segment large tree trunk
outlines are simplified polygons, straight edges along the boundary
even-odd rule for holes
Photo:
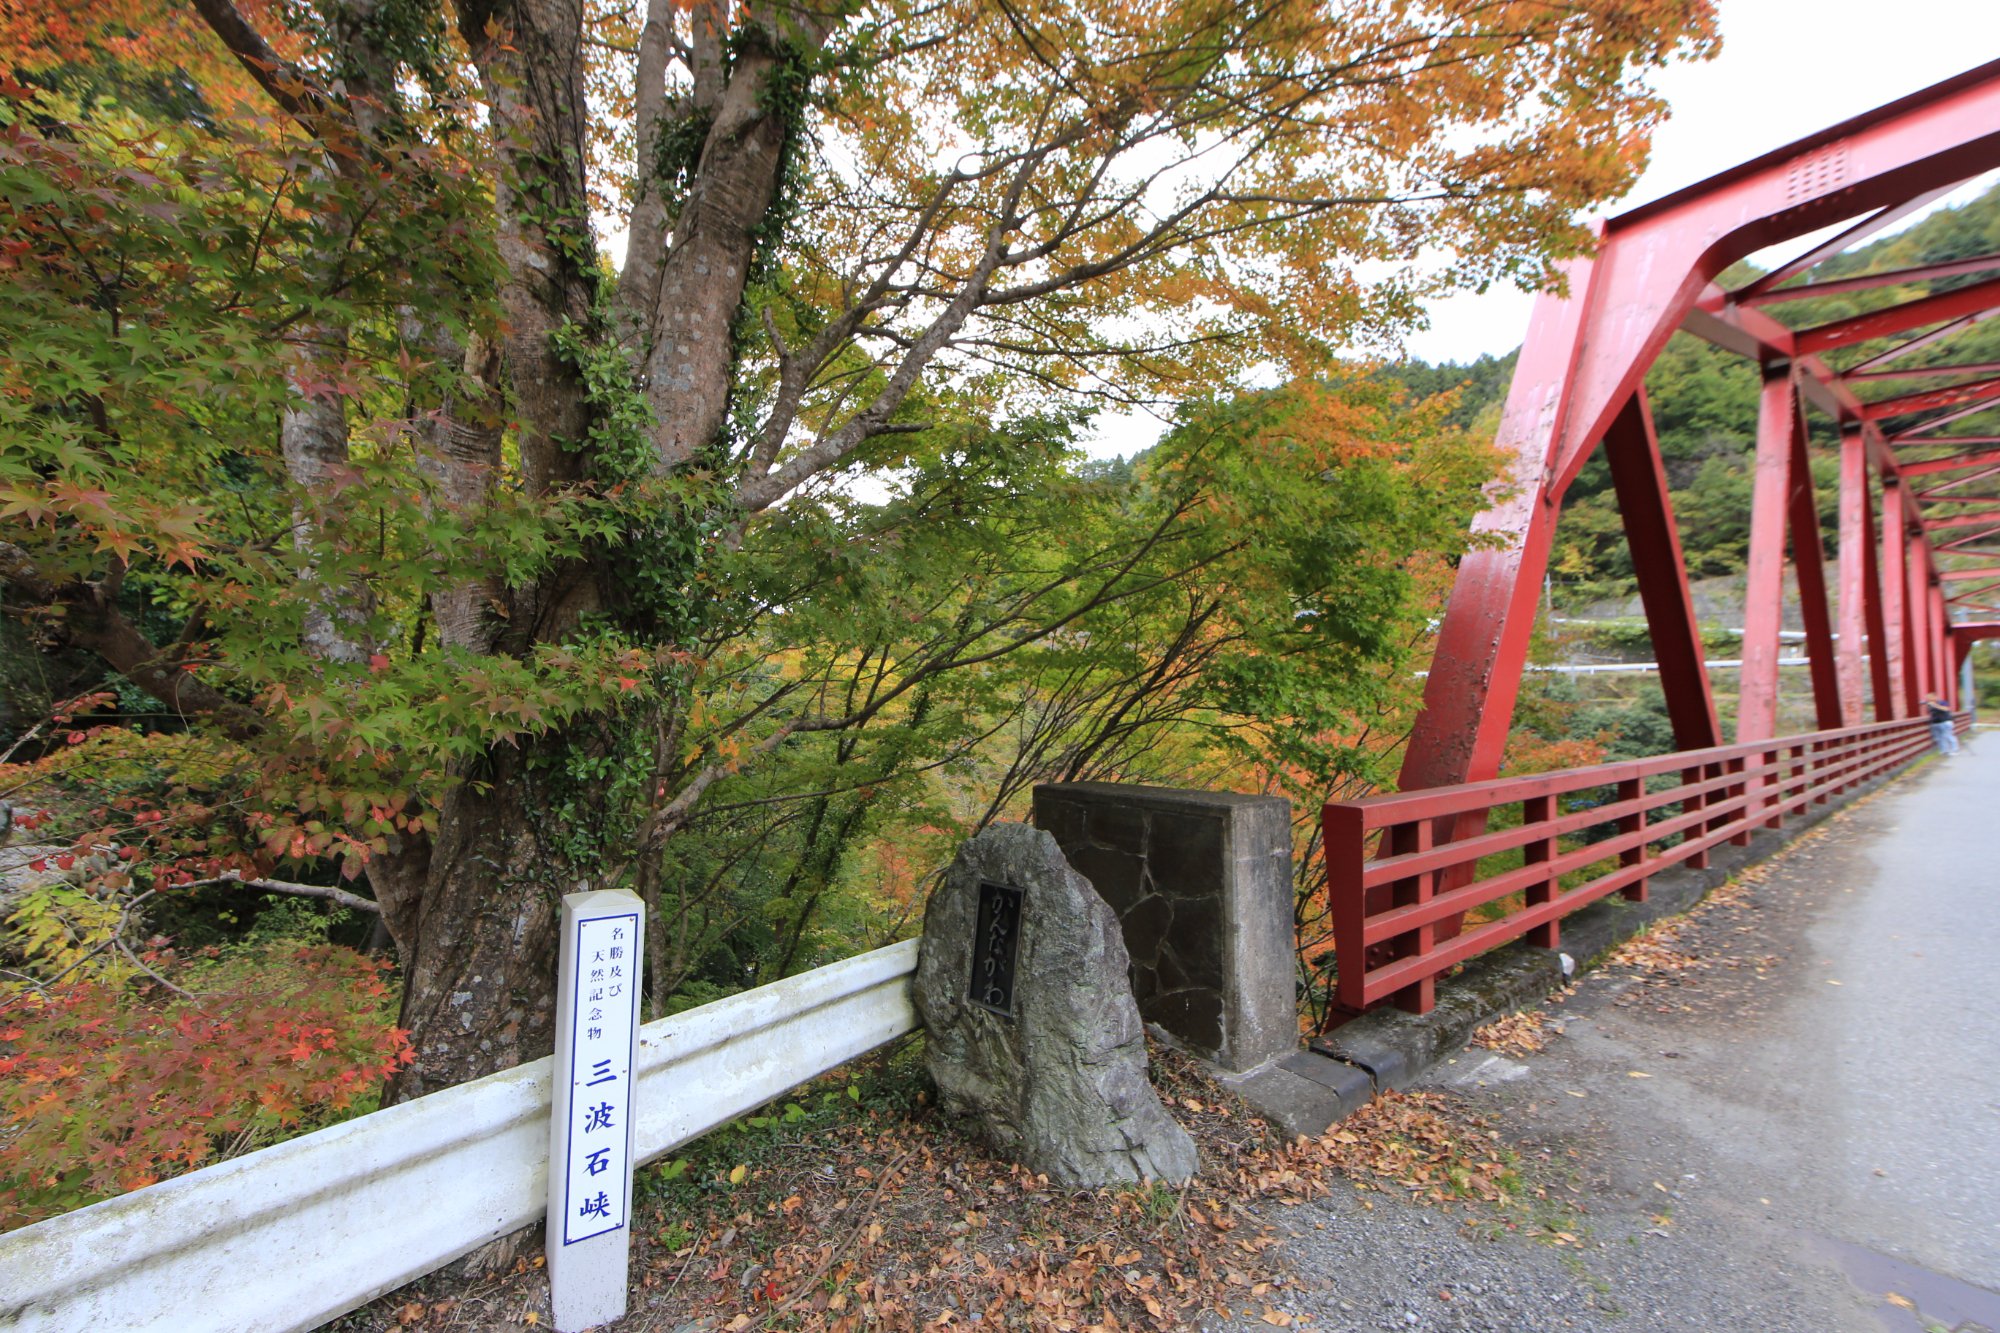
[[[303,647],[320,661],[352,663],[364,660],[372,649],[361,635],[371,598],[365,586],[334,588],[320,577],[315,554],[323,533],[317,506],[337,503],[349,462],[349,433],[342,399],[312,382],[328,372],[321,359],[336,359],[348,340],[346,328],[316,323],[294,340],[294,397],[282,414],[280,436],[285,469],[296,486],[292,528],[293,542],[306,562],[299,575],[309,599],[302,622]]]
[[[696,176],[666,255],[658,264],[646,263],[651,291],[628,288],[624,294],[650,308],[652,341],[645,365],[647,403],[653,412],[662,466],[682,464],[712,442],[724,424],[735,367],[733,331],[756,246],[756,230],[776,198],[788,128],[768,104],[783,58],[763,33],[755,42],[746,42],[716,107]]]
[[[549,814],[536,799],[532,773],[559,764],[571,739],[561,732],[494,747],[466,769],[434,815],[435,831],[420,901],[396,922],[405,970],[402,1023],[410,1032],[415,1061],[392,1081],[385,1100],[399,1102],[546,1055],[552,1048],[556,930],[561,895],[579,887],[560,855],[543,843]],[[580,383],[556,350],[553,334],[565,324],[591,320],[583,179],[582,11],[575,0],[460,1],[458,19],[487,93],[497,144],[493,189],[497,250],[507,272],[499,295],[507,320],[499,346],[517,435],[519,479],[529,495],[546,495],[579,479],[586,460],[573,446],[587,435],[590,414]],[[433,608],[446,642],[476,652],[530,653],[535,643],[561,639],[596,602],[602,572],[574,561],[527,586],[502,590],[480,586],[448,589]],[[497,422],[424,440],[424,463],[446,505],[477,505],[490,488],[500,460]],[[503,624],[493,625],[482,602],[505,602]]]
[[[548,812],[535,803],[527,769],[537,758],[554,759],[560,737],[514,747],[500,746],[444,800],[413,937],[406,948],[401,1025],[411,1030],[416,1059],[392,1081],[386,1102],[406,1100],[547,1055],[553,1046],[555,964],[561,895],[576,890],[558,853],[543,844]]]
[[[586,718],[554,734],[491,750],[442,803],[420,905],[395,920],[406,966],[403,1017],[417,1055],[388,1092],[401,1101],[545,1055],[552,1048],[557,920],[562,894],[625,881],[570,864],[551,835],[553,820],[537,784],[597,732]],[[460,28],[479,65],[500,150],[493,182],[497,248],[507,272],[500,295],[507,322],[500,346],[518,438],[520,483],[531,496],[554,493],[590,474],[591,459],[574,445],[587,437],[592,413],[573,368],[558,355],[552,335],[560,328],[593,326],[582,169],[584,101],[580,75],[581,9],[573,0],[460,0]],[[642,282],[625,284],[626,328],[648,330],[648,390],[661,466],[682,464],[716,434],[727,407],[734,355],[729,331],[742,301],[758,223],[775,198],[785,130],[763,102],[781,59],[769,40],[748,43],[723,86],[720,29],[705,34],[718,55],[711,82],[697,93],[713,120],[701,170],[669,248],[660,219],[642,209]],[[567,562],[523,588],[452,590],[433,607],[448,640],[477,652],[525,654],[568,635],[584,615],[608,608],[621,554]],[[498,462],[498,438],[468,431],[464,437],[426,440],[425,456],[446,503],[478,504]],[[621,826],[598,789],[565,790],[563,803],[594,830]],[[505,602],[504,625],[481,625],[481,600]]]

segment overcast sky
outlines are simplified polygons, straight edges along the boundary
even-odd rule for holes
[[[1987,0],[1721,0],[1723,51],[1712,61],[1671,67],[1654,78],[1673,114],[1654,139],[1651,161],[1632,194],[1606,211],[1615,213],[1665,195],[1750,158],[2000,56],[2000,3]],[[1533,297],[1511,290],[1441,301],[1433,307],[1431,329],[1408,340],[1409,353],[1422,359],[1467,361],[1485,353],[1502,354],[1521,343]]]
[[[1653,76],[1673,112],[1654,140],[1650,163],[1631,195],[1607,209],[1611,214],[1667,194],[1822,128],[1930,85],[2000,55],[2000,0],[1719,0],[1724,47],[1712,61],[1674,66]],[[1409,354],[1430,361],[1469,361],[1484,353],[1503,354],[1521,343],[1534,297],[1508,288],[1439,302],[1432,306],[1430,328],[1408,339]],[[1152,443],[1160,427],[1150,419],[1103,420],[1093,454],[1131,453]]]

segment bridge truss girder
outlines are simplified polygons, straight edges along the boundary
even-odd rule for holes
[[[1600,224],[1595,255],[1566,265],[1566,291],[1540,297],[1503,412],[1497,443],[1510,461],[1495,504],[1474,525],[1489,540],[1462,559],[1400,779],[1405,792],[1497,776],[1515,708],[1563,494],[1596,449],[1605,448],[1678,749],[1700,749],[1723,743],[1643,377],[1677,329],[1757,360],[1763,368],[1736,741],[1766,740],[1775,735],[1784,569],[1789,545],[1804,618],[1819,728],[1912,716],[1928,695],[1957,701],[1957,667],[1976,638],[2000,637],[2000,447],[2000,436],[1936,433],[2000,403],[2000,363],[1908,360],[2000,312],[2000,254],[1811,283],[1813,268],[2000,163],[2000,61],[1995,61]],[[1809,407],[1838,423],[1840,458],[1838,553],[1828,586],[1804,413]],[[1943,278],[1960,284],[1796,330],[1765,311],[1797,299],[1852,292],[1861,301],[1900,285]],[[1837,234],[1734,291],[1717,279],[1746,256],[1839,227]],[[1964,556],[1984,557],[1991,569],[1952,568]]]

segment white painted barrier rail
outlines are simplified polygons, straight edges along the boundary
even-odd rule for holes
[[[0,1329],[39,1333],[91,1330],[263,1333],[310,1329],[540,1218],[546,1205],[550,1061],[545,1059],[357,1119],[0,1236]],[[636,1154],[647,1161],[917,1027],[910,991],[918,944],[908,941],[656,1021],[641,1029]]]

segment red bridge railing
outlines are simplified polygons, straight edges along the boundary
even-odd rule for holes
[[[1676,864],[1706,866],[1710,850],[1725,841],[1746,845],[1754,832],[1912,762],[1932,747],[1927,723],[1905,720],[1490,781],[1386,795],[1325,806],[1323,820],[1336,949],[1336,1009],[1350,1015],[1389,1001],[1418,1014],[1433,1008],[1435,979],[1459,963],[1520,937],[1545,948],[1559,947],[1561,918],[1613,893],[1643,901],[1649,876]],[[1957,730],[1968,729],[1971,714],[1961,714]]]

